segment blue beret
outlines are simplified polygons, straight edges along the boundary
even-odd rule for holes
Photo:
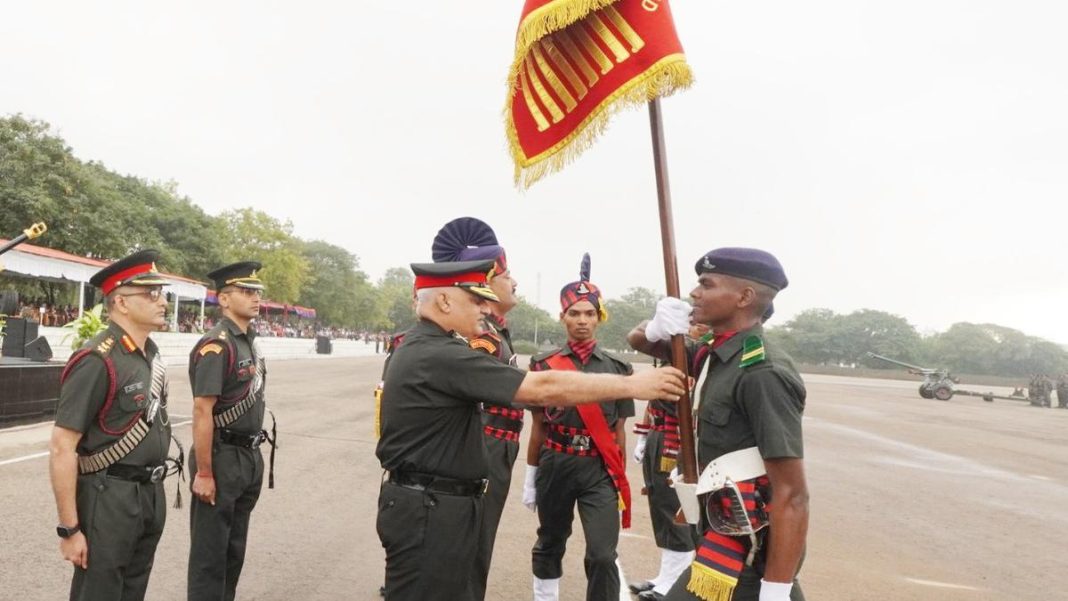
[[[716,273],[738,277],[766,285],[778,291],[787,287],[788,281],[781,264],[774,256],[767,252],[757,249],[730,247],[716,249],[707,253],[696,262],[695,269],[698,276],[704,273]]]

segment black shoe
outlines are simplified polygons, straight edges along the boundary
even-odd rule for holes
[[[384,598],[386,595],[386,589],[384,585],[379,588],[379,592],[380,596]]]
[[[640,601],[661,601],[665,599],[665,595],[658,593],[651,589],[649,589],[637,595],[637,599]]]
[[[632,594],[638,594],[642,593],[646,591],[650,591],[654,588],[655,584],[650,581],[645,581],[638,583],[629,583],[628,587]]]

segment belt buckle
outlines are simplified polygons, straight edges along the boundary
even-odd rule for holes
[[[479,496],[483,496],[487,493],[489,486],[489,479],[482,479],[480,488],[479,492]]]
[[[166,469],[165,465],[159,465],[152,468],[149,479],[151,483],[157,483],[163,480],[166,473]]]
[[[591,440],[589,436],[583,435],[577,435],[572,437],[572,447],[580,451],[589,451],[591,448]]]
[[[262,432],[256,434],[251,438],[249,448],[254,450],[259,448],[263,441],[264,437]]]

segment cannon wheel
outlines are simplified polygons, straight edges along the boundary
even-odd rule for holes
[[[953,391],[952,387],[945,385],[939,385],[933,389],[933,397],[941,401],[947,401],[951,399],[953,395]]]
[[[933,394],[926,384],[920,386],[919,391],[920,396],[925,399],[930,399],[935,398]]]

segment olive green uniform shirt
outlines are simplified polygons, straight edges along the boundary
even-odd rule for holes
[[[698,459],[702,467],[723,454],[756,446],[764,459],[803,457],[802,418],[806,395],[804,384],[790,358],[766,342],[761,325],[739,332],[711,352],[707,362],[708,375],[702,387],[697,415]],[[752,335],[763,339],[765,360],[741,368],[744,341]],[[689,348],[694,352],[697,343],[690,343]]]
[[[55,421],[55,425],[84,434],[77,447],[78,454],[84,456],[104,450],[120,439],[151,406],[152,363],[158,355],[158,349],[151,339],[146,340],[143,353],[120,326],[111,322],[107,328],[89,341],[68,360],[65,378],[61,386]],[[163,464],[167,457],[171,432],[167,410],[167,389],[164,385],[159,410],[145,439],[118,463],[140,466]],[[114,391],[110,404],[107,398],[112,387]],[[115,372],[109,377],[108,361]]]
[[[213,412],[218,415],[244,399],[255,379],[258,369],[263,380],[256,392],[258,398],[254,405],[226,428],[241,433],[254,434],[262,430],[266,407],[263,401],[266,375],[265,363],[260,361],[256,349],[254,332],[250,327],[246,334],[229,318],[225,317],[204,335],[195,347],[190,356],[189,375],[194,397],[218,397]]]

